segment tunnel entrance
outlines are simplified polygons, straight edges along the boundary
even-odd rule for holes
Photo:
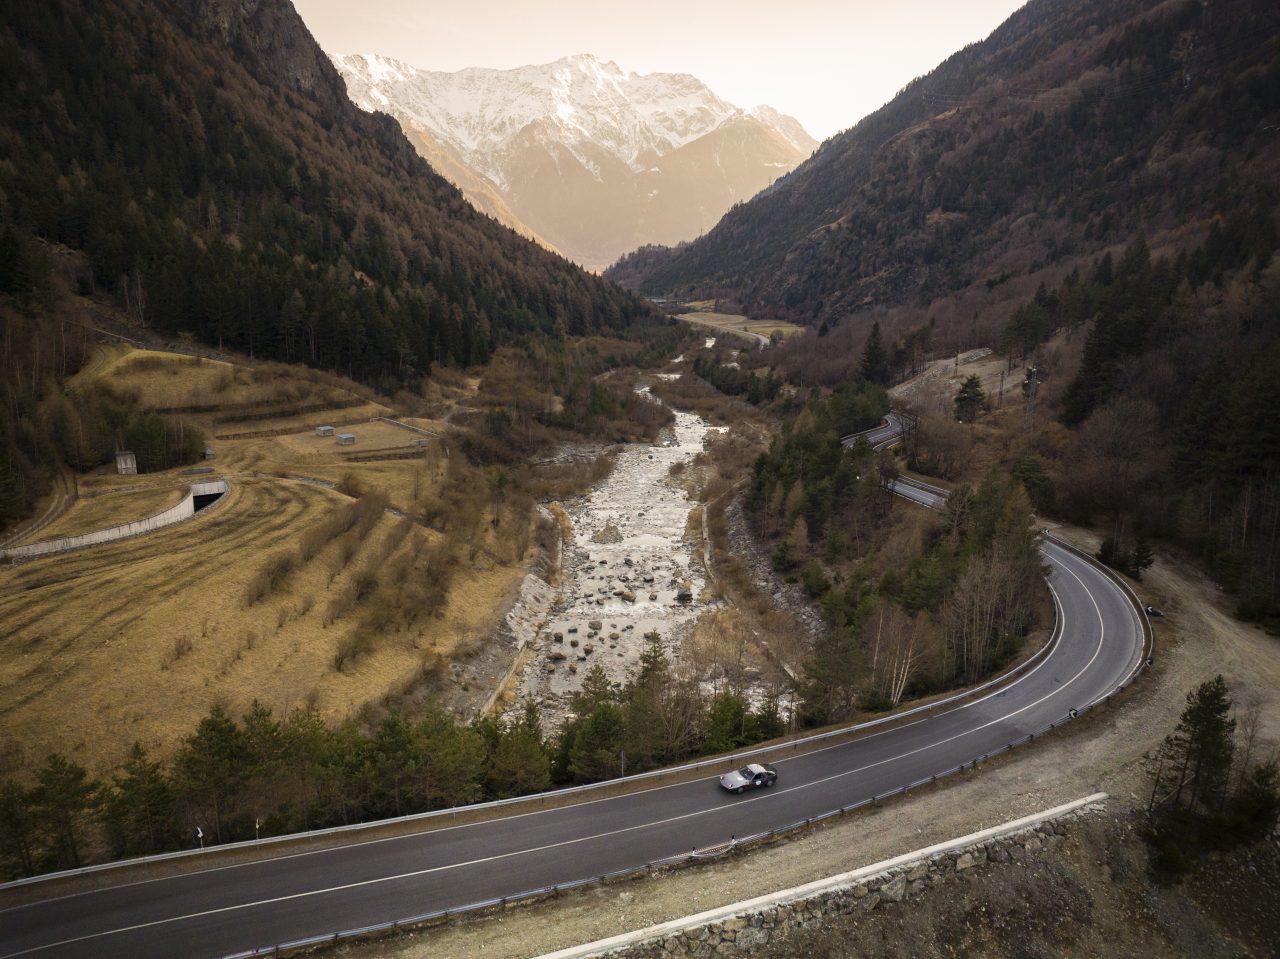
[[[193,504],[194,512],[199,512],[211,505],[225,495],[221,490],[217,492],[202,494],[197,494],[193,496]]]

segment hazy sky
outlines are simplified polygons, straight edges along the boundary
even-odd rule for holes
[[[329,53],[380,53],[425,69],[451,71],[471,66],[506,68],[551,61],[570,54],[591,53],[633,72],[685,72],[697,76],[722,97],[744,108],[764,103],[797,117],[818,140],[852,125],[890,99],[901,87],[968,43],[983,39],[1025,0],[633,0],[451,0],[293,0],[321,46]]]

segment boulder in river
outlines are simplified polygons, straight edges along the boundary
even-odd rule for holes
[[[592,535],[591,540],[594,542],[604,544],[616,544],[621,542],[623,538],[619,530],[615,524],[611,523]]]
[[[677,601],[684,603],[692,601],[693,597],[692,590],[692,586],[689,580],[682,580],[678,588],[676,597]]]
[[[589,629],[594,631],[598,631],[602,629],[602,622],[599,620],[591,620],[588,624]]]
[[[624,602],[635,603],[636,601],[636,593],[629,591],[623,591],[621,597]]]

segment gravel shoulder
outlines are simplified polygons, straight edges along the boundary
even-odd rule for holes
[[[1142,598],[1167,612],[1156,628],[1155,666],[1118,703],[1023,751],[904,801],[857,815],[786,842],[697,868],[578,892],[556,900],[379,942],[343,948],[342,955],[404,959],[533,956],[805,883],[1010,820],[1098,791],[1108,792],[1115,812],[1141,806],[1145,783],[1139,761],[1175,723],[1189,688],[1221,672],[1239,704],[1255,698],[1262,707],[1262,737],[1280,741],[1280,640],[1232,618],[1220,589],[1191,567],[1162,556],[1136,588]],[[1096,548],[1096,536],[1081,530],[1059,528],[1055,531],[1086,549]]]

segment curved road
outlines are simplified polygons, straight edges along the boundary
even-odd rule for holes
[[[969,763],[1107,696],[1136,671],[1143,654],[1143,631],[1137,610],[1115,582],[1093,564],[1054,543],[1042,546],[1059,612],[1059,640],[1032,670],[997,691],[911,722],[802,755],[777,760],[780,777],[777,787],[736,797],[721,792],[714,778],[655,788],[566,808],[526,813],[481,823],[303,853],[63,897],[0,911],[0,957],[211,957],[394,920],[602,874],[791,824]],[[895,491],[924,505],[937,507],[941,492],[900,480]]]

